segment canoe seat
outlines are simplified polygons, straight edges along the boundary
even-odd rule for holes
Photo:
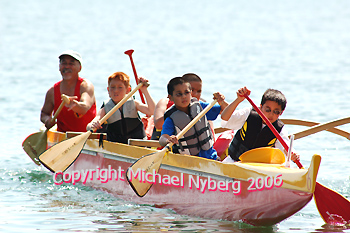
[[[218,127],[220,128],[214,128],[214,133],[217,134],[222,133],[231,129],[226,128]]]
[[[162,146],[160,145],[158,140],[150,140],[134,139],[129,139],[128,142],[129,145],[139,146],[141,147],[145,147],[158,148]]]
[[[100,135],[102,135],[103,139],[102,137],[102,140],[106,140],[107,136],[106,133],[92,133],[89,137],[88,139],[100,139]],[[83,133],[81,132],[77,132],[67,131],[66,133],[66,137],[69,138],[71,138],[79,135]]]
[[[265,163],[276,164],[281,164],[285,162],[285,156],[284,154],[280,149],[267,147],[261,147],[263,148],[258,148],[250,150],[242,154],[240,157],[241,162]]]

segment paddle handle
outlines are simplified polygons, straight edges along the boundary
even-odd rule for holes
[[[65,104],[69,104],[70,102],[70,100],[68,96],[64,94],[62,94],[61,97],[63,101],[61,103],[54,115],[52,119],[51,118],[51,122],[54,122],[56,119],[58,115],[62,109]]]
[[[116,105],[99,121],[101,125],[114,113],[129,99],[132,95],[144,85],[144,83],[139,83],[136,87],[135,89],[134,89],[130,92]]]
[[[188,130],[202,118],[217,102],[216,98],[215,100],[211,102],[211,104],[206,107],[198,115],[184,128],[176,135],[177,139],[181,138]],[[170,147],[174,144],[170,142],[168,145],[168,147]]]
[[[131,49],[132,50],[128,50],[123,53],[127,54],[129,56],[131,63],[131,64],[135,78],[136,82],[136,84],[139,84],[137,77],[138,77],[137,74],[135,66],[133,61],[132,54],[135,51]],[[140,97],[143,104],[145,104],[145,100],[143,95],[140,89],[139,91]]]
[[[63,101],[61,103],[54,115],[52,119],[51,117],[51,123],[55,122],[55,121],[57,117],[61,111],[63,107],[65,104],[69,104],[70,102],[70,100],[68,96],[64,94],[61,95]],[[47,127],[46,132],[49,130]]]
[[[276,137],[281,143],[285,150],[288,151],[289,149],[288,145],[286,143],[282,138],[278,132],[275,128],[267,118],[262,112],[254,103],[250,98],[248,95],[244,95],[244,96],[250,103],[253,107],[263,119],[264,121]],[[303,168],[299,160],[297,160],[293,162],[295,162],[299,168]]]

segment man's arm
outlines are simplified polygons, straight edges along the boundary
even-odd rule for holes
[[[41,110],[41,114],[40,119],[45,125],[45,127],[49,129],[50,128],[54,125],[55,125],[55,122],[51,122],[52,117],[52,113],[54,110],[54,89],[52,86],[47,92],[45,98],[44,104]]]
[[[66,105],[69,109],[74,111],[75,112],[80,115],[84,115],[91,107],[95,102],[94,89],[94,88],[93,84],[89,81],[85,79],[84,80],[80,86],[80,91],[81,97],[80,101],[74,100],[76,99],[71,99],[71,104],[67,105]]]

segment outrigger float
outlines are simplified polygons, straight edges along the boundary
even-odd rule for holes
[[[61,184],[65,182],[79,183],[106,191],[122,199],[140,204],[148,204],[163,208],[170,208],[180,214],[216,219],[235,221],[241,220],[252,225],[272,225],[278,223],[294,214],[304,207],[312,198],[315,188],[317,174],[321,159],[320,155],[313,155],[309,169],[301,169],[291,168],[283,166],[284,156],[280,150],[269,148],[256,149],[243,156],[242,162],[227,164],[217,161],[191,156],[169,153],[165,157],[157,174],[146,174],[139,171],[133,171],[133,178],[138,179],[142,182],[149,182],[154,183],[146,196],[141,198],[135,194],[125,178],[125,173],[129,166],[141,157],[158,150],[149,148],[110,142],[103,140],[93,139],[98,134],[91,134],[79,156],[75,161],[64,173],[56,171],[53,176],[55,184]],[[76,134],[67,132],[63,133],[49,130],[47,135],[48,148]],[[258,153],[260,162],[255,161]]]

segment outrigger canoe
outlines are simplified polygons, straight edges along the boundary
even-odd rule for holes
[[[84,146],[79,156],[71,166],[63,173],[58,171],[52,175],[55,183],[59,185],[64,182],[73,184],[80,182],[85,185],[106,191],[122,199],[140,204],[148,204],[163,208],[170,208],[180,214],[215,219],[220,219],[232,221],[241,221],[257,226],[274,225],[293,215],[304,207],[312,198],[315,188],[317,175],[321,159],[320,155],[314,155],[308,169],[299,169],[286,167],[282,164],[285,160],[273,160],[269,157],[281,158],[277,149],[265,148],[253,152],[247,155],[243,161],[229,164],[193,156],[174,154],[170,152],[165,157],[157,174],[150,175],[137,171],[133,171],[133,177],[143,182],[152,182],[152,187],[144,197],[137,196],[125,178],[125,171],[137,160],[142,156],[155,152],[155,149],[117,143],[97,139],[93,133]],[[50,130],[47,134],[48,148],[70,137],[68,133],[63,133]],[[267,153],[269,158],[264,161],[256,161],[250,158],[257,153],[264,158]]]

